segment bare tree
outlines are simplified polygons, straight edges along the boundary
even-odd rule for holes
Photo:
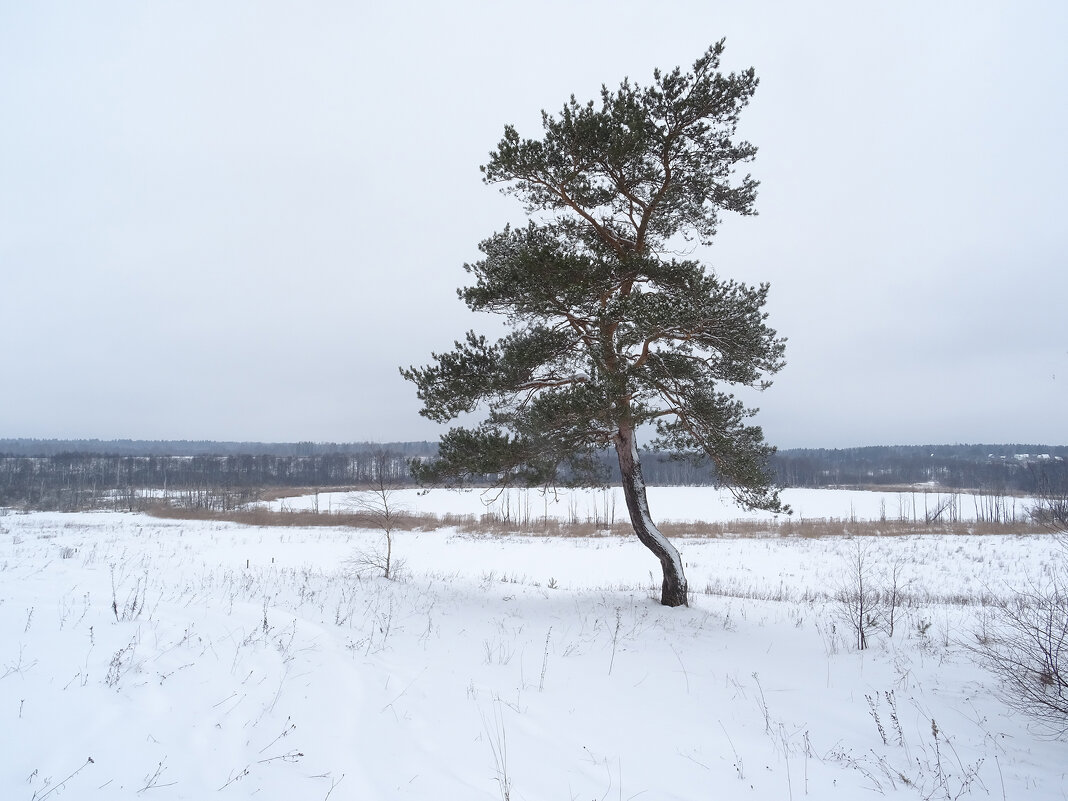
[[[911,582],[904,579],[909,562],[908,558],[902,552],[891,557],[885,576],[886,586],[884,594],[886,631],[889,637],[894,637],[897,611],[902,602],[902,598]]]
[[[376,452],[372,459],[372,477],[368,488],[359,492],[351,507],[367,521],[369,527],[382,531],[383,537],[375,543],[358,548],[348,563],[357,573],[380,575],[387,579],[394,580],[403,572],[405,561],[393,555],[394,535],[400,520],[407,512],[398,497],[390,458],[384,452]]]
[[[882,614],[882,606],[880,602],[880,592],[873,578],[872,560],[869,554],[869,543],[861,538],[853,539],[853,551],[847,558],[848,572],[836,596],[840,614],[855,632],[858,650],[867,649],[869,631],[880,622]]]
[[[1068,492],[1068,472],[1061,471],[1061,475],[1042,474],[1037,480],[1038,490],[1035,503],[1030,510],[1032,520],[1061,537],[1061,546],[1068,550]]]

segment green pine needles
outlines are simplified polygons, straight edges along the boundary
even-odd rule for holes
[[[766,323],[767,284],[752,286],[718,277],[696,261],[674,258],[679,237],[707,244],[715,234],[721,210],[752,215],[757,183],[749,176],[736,178],[737,166],[753,159],[756,147],[735,140],[738,117],[758,86],[754,72],[720,74],[721,40],[695,62],[692,73],[654,71],[652,86],[640,87],[625,80],[614,93],[603,87],[599,104],[570,99],[557,117],[543,112],[543,138],[523,139],[510,125],[483,170],[484,180],[519,198],[532,218],[525,228],[506,228],[480,244],[483,260],[464,266],[475,282],[458,293],[471,310],[504,314],[512,332],[494,343],[473,332],[427,367],[402,369],[402,376],[416,384],[424,416],[441,423],[483,408],[486,418],[474,428],[453,428],[441,438],[438,460],[416,466],[416,474],[423,482],[455,485],[492,473],[503,484],[537,485],[601,483],[595,454],[609,446],[617,452],[628,509],[638,538],[659,558],[664,570],[663,604],[686,605],[686,584],[678,552],[656,527],[649,512],[637,443],[638,433],[656,430],[649,446],[708,464],[744,507],[782,511],[761,428],[747,423],[754,413],[729,393],[732,386],[767,388],[768,377],[782,368],[785,343]]]

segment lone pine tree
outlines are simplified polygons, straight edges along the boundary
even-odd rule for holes
[[[484,406],[486,419],[472,428],[454,427],[441,437],[438,459],[415,467],[416,476],[426,483],[456,484],[495,473],[502,484],[534,485],[599,483],[596,453],[611,446],[617,454],[627,506],[635,533],[663,565],[662,604],[676,606],[687,604],[687,585],[679,553],[652,521],[639,455],[638,431],[656,429],[651,447],[710,464],[717,479],[744,507],[783,511],[768,462],[772,452],[760,428],[746,422],[754,413],[722,387],[768,387],[767,377],[782,368],[785,343],[766,323],[767,284],[752,286],[719,277],[696,261],[676,257],[680,239],[710,243],[723,210],[752,215],[757,183],[748,175],[736,180],[736,165],[752,160],[757,149],[735,138],[738,118],[759,83],[753,71],[720,74],[721,40],[695,62],[692,73],[654,71],[652,85],[642,88],[625,79],[615,92],[603,86],[599,103],[579,104],[572,95],[558,116],[542,112],[543,138],[525,139],[510,125],[482,171],[485,181],[520,199],[531,219],[525,228],[506,228],[480,244],[483,260],[464,266],[475,282],[457,292],[472,310],[504,314],[511,332],[494,343],[473,332],[427,367],[402,369],[402,376],[416,384],[424,416],[443,423]]]

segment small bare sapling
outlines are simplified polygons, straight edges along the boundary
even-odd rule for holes
[[[368,521],[370,526],[382,532],[382,538],[376,542],[360,546],[348,561],[349,566],[359,575],[377,575],[393,581],[404,575],[405,561],[394,554],[395,534],[400,518],[405,515],[405,510],[399,501],[392,473],[393,463],[384,453],[376,453],[373,460],[373,477],[370,488],[360,492],[352,505],[353,509]]]

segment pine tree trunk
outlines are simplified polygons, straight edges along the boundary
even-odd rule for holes
[[[615,444],[622,477],[623,489],[633,528],[638,538],[660,561],[663,573],[661,604],[673,607],[688,605],[686,581],[679,553],[655,525],[650,515],[645,484],[642,474],[634,432],[630,426],[621,425],[615,437]]]

